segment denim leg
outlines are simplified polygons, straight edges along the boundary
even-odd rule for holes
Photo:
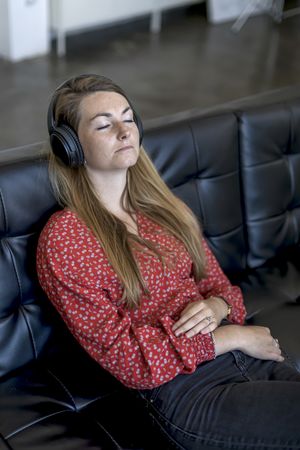
[[[293,362],[287,359],[282,363],[271,361],[264,361],[250,357],[241,352],[235,351],[231,354],[233,354],[236,362],[236,364],[245,375],[246,378],[250,381],[258,380],[285,381],[300,381],[300,374],[297,370]]]
[[[300,429],[299,425],[300,409],[300,375],[286,364],[257,360],[238,352],[233,352],[219,357],[215,360],[201,365],[193,374],[177,376],[174,380],[152,391],[141,392],[151,406],[152,414],[180,449],[193,450],[219,449],[242,450],[267,450],[271,449],[284,450],[300,449]]]

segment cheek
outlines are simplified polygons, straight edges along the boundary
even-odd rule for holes
[[[91,148],[85,153],[86,157],[86,160],[91,163],[103,165],[104,165],[111,160],[110,159],[109,155],[102,146],[98,144],[91,149]]]
[[[81,146],[83,150],[84,156],[87,157],[90,152],[90,145],[88,136],[87,136],[83,133],[78,132],[78,136]]]
[[[107,142],[104,140],[98,137],[97,138],[89,136],[83,136],[81,140],[80,139],[84,154],[87,160],[94,160],[99,158],[99,156],[101,157],[105,157],[105,150],[107,147]]]

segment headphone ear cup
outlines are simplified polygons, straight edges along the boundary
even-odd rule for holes
[[[53,128],[50,134],[50,141],[52,149],[55,155],[60,158],[65,165],[75,168],[84,165],[84,153],[76,132],[69,126],[65,124],[62,124]]]

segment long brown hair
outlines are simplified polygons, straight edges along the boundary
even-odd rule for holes
[[[123,298],[129,307],[134,307],[139,305],[141,293],[148,291],[132,251],[132,244],[136,242],[145,246],[159,256],[163,260],[163,255],[149,242],[143,240],[138,236],[131,234],[123,222],[105,208],[96,192],[84,166],[74,168],[66,166],[50,151],[49,164],[50,178],[56,197],[61,205],[74,211],[90,229],[101,244],[108,259],[120,280],[124,289]],[[193,275],[198,282],[205,274],[204,252],[201,244],[199,224],[193,214],[183,202],[173,195],[160,176],[142,146],[137,163],[128,169],[126,186],[122,199],[124,209],[130,213],[140,212],[172,234],[183,243],[190,255],[193,262]],[[88,75],[74,78],[55,92],[55,121],[69,124],[76,132],[80,121],[79,108],[80,102],[85,96],[98,91],[109,91],[116,92],[122,95],[128,100],[122,89],[107,78],[96,75]]]

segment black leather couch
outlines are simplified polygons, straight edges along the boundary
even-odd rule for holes
[[[146,131],[145,145],[165,180],[178,196],[184,199],[200,219],[208,241],[223,268],[234,283],[238,283],[244,291],[249,323],[269,326],[296,365],[300,369],[300,141],[300,98],[278,104],[217,113],[176,121],[167,121]],[[0,372],[0,449],[31,450],[167,449],[168,445],[134,393],[124,388],[85,354],[71,336],[39,288],[35,271],[35,251],[38,235],[50,214],[57,209],[48,181],[46,160],[41,154],[41,144],[24,148],[0,152]]]

